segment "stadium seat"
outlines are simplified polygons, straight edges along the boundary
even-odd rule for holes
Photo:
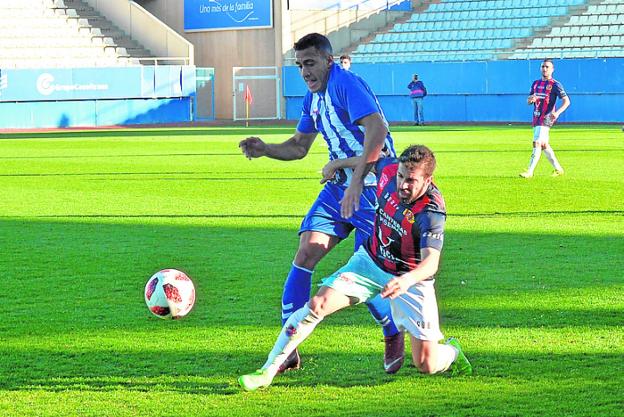
[[[579,52],[586,56],[590,51],[580,49],[585,48],[599,50],[620,45],[624,31],[624,3],[618,1],[589,4],[585,14],[569,16],[567,23],[550,28],[552,18],[568,16],[574,9],[567,10],[569,6],[587,5],[587,0],[444,0],[430,5],[425,12],[413,13],[407,23],[395,25],[387,35],[378,37],[375,41],[391,44],[388,55],[394,54],[396,59],[406,60],[415,59],[422,60],[423,56],[440,61],[494,58],[496,54],[511,49],[518,40],[531,37],[540,30],[551,29],[547,36],[533,39],[526,48],[520,49],[507,56],[525,59],[530,56],[544,55],[563,56],[563,51],[567,51],[566,56]],[[406,51],[415,51],[411,55]]]

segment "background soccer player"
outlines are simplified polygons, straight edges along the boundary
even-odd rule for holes
[[[527,101],[529,105],[533,104],[534,108],[532,125],[534,130],[533,141],[533,150],[527,171],[521,173],[520,176],[526,178],[531,178],[539,161],[542,150],[554,169],[552,176],[558,176],[563,174],[564,170],[558,161],[552,148],[549,143],[549,131],[559,117],[570,105],[570,100],[565,91],[563,85],[552,77],[554,70],[553,62],[549,59],[545,59],[541,65],[541,71],[542,75],[541,79],[534,81],[531,88]],[[561,107],[557,110],[555,105],[558,96],[562,101]]]
[[[450,338],[445,345],[437,343],[443,337],[439,327],[439,318],[434,286],[434,276],[438,268],[443,241],[446,212],[443,197],[431,180],[436,163],[433,153],[426,146],[416,145],[407,148],[396,162],[396,158],[386,158],[379,161],[377,194],[379,202],[373,235],[351,258],[345,266],[323,281],[321,289],[304,307],[292,314],[284,326],[266,362],[259,371],[239,378],[240,385],[246,390],[253,390],[270,385],[285,357],[311,334],[315,327],[327,316],[343,308],[366,301],[380,293],[391,300],[393,316],[398,327],[410,333],[413,361],[420,371],[427,374],[443,372],[451,368],[453,374],[472,374],[472,368],[456,338]]]
[[[283,143],[267,144],[258,137],[250,137],[240,142],[239,146],[249,159],[264,156],[280,160],[293,160],[305,157],[319,131],[327,142],[330,161],[337,161],[358,156],[358,164],[353,168],[338,168],[332,180],[326,183],[301,224],[299,247],[284,286],[282,302],[282,324],[309,300],[313,270],[320,260],[355,228],[355,250],[368,238],[372,231],[376,206],[375,175],[367,172],[382,153],[394,157],[395,153],[387,122],[376,97],[363,79],[351,72],[342,69],[334,63],[331,44],[325,36],[315,33],[303,37],[294,45],[296,62],[309,91],[304,98],[302,113],[294,135]],[[378,297],[367,301],[369,309],[383,329],[385,344],[384,367],[388,373],[396,373],[403,363],[404,349],[403,334],[399,332],[393,322],[388,301]],[[298,368],[300,359],[296,350],[283,364],[282,369]]]
[[[352,60],[350,56],[345,54],[346,55],[341,55],[340,58],[339,58],[342,69],[346,70],[350,70]]]

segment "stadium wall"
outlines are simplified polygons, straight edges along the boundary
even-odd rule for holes
[[[351,69],[365,79],[377,95],[388,120],[394,122],[413,122],[412,104],[408,96],[407,85],[415,72],[425,84],[429,94],[425,100],[424,115],[427,122],[530,122],[532,112],[526,101],[532,81],[540,77],[540,60],[524,61],[507,60],[503,61],[477,62],[388,64],[353,64]],[[572,59],[555,61],[555,78],[561,81],[571,99],[572,105],[561,117],[561,122],[624,122],[624,59]],[[297,120],[300,115],[303,97],[307,91],[296,66],[283,67],[283,89],[286,100],[286,119]]]
[[[272,0],[273,20],[273,26],[269,28],[262,28],[258,29],[248,28],[237,30],[207,30],[185,31],[184,12],[186,4],[198,3],[197,1],[181,0],[145,0],[137,2],[143,7],[194,45],[195,65],[199,67],[209,67],[215,69],[215,119],[233,119],[233,105],[232,76],[233,67],[260,67],[267,66],[282,67],[282,17],[287,7],[287,2],[280,0]],[[207,4],[228,3],[226,4],[248,3],[244,1],[238,2],[229,0],[225,2],[202,2]],[[258,100],[266,91],[254,91],[254,99]]]
[[[242,91],[233,91],[232,85],[233,67],[277,67],[281,70],[285,59],[292,58],[292,45],[303,33],[316,32],[327,34],[334,43],[334,50],[338,56],[355,41],[372,33],[398,16],[403,16],[404,12],[388,11],[379,12],[372,16],[370,10],[357,10],[352,7],[329,10],[318,10],[317,4],[353,4],[357,2],[314,2],[303,0],[295,2],[284,0],[271,0],[272,16],[272,26],[264,28],[239,27],[235,29],[185,29],[185,8],[191,7],[197,15],[200,5],[227,5],[231,8],[251,3],[255,6],[268,3],[264,0],[243,1],[231,0],[213,2],[198,0],[136,0],[140,5],[194,45],[195,66],[215,68],[214,88],[215,96],[215,119],[233,119],[234,96],[238,94],[237,100],[242,100]],[[266,89],[256,87],[253,92],[254,99],[257,105],[263,96],[270,96],[275,88],[267,83]],[[280,101],[280,108],[284,116],[285,101]],[[422,5],[422,1],[413,0],[414,5]],[[403,11],[409,8],[409,4],[402,4]],[[296,2],[302,7],[295,7]]]
[[[37,128],[78,127],[185,122],[192,121],[192,103],[195,92],[195,66],[149,66],[106,68],[46,69],[0,70],[0,128]]]

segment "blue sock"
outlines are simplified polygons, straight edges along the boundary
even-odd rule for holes
[[[378,295],[366,303],[369,310],[376,322],[381,325],[384,336],[393,336],[399,332],[392,319],[391,312],[390,301]]]
[[[284,286],[282,301],[282,326],[291,314],[303,307],[310,297],[312,271],[298,266],[293,263],[290,271],[286,279]]]

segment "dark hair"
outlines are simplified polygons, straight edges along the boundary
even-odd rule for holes
[[[315,47],[318,51],[326,53],[328,55],[333,55],[332,47],[330,42],[328,38],[320,34],[316,33],[311,33],[304,36],[296,42],[295,41],[294,48],[295,51],[300,51],[311,47]]]
[[[407,166],[407,169],[422,168],[426,176],[431,176],[436,168],[436,161],[434,153],[430,149],[423,145],[411,145],[403,151],[399,157],[399,162]]]
[[[542,63],[548,62],[552,64],[554,68],[554,64],[552,60],[553,59],[547,58],[543,60]]]
[[[340,59],[341,62],[344,58],[345,59],[349,61],[351,61],[352,60],[350,56],[351,55],[346,54],[342,55],[341,55],[339,59]]]

